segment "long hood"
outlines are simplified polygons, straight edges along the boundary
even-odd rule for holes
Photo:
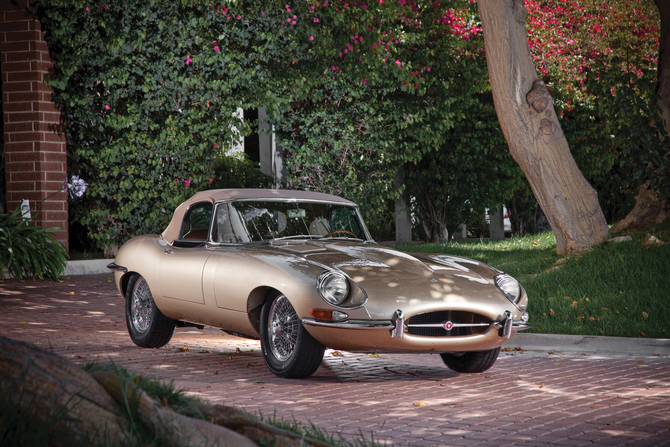
[[[471,259],[437,254],[409,254],[382,246],[357,243],[311,241],[298,244],[293,243],[275,247],[273,251],[292,255],[322,267],[341,271],[362,288],[369,298],[366,307],[372,318],[388,318],[396,308],[407,312],[416,313],[438,309],[471,309],[479,307],[490,310],[492,305],[509,307],[511,304],[496,287],[493,277],[500,272],[485,264]]]

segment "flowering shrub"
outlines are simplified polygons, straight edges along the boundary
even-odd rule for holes
[[[639,135],[645,135],[646,147],[653,133],[647,122],[656,80],[660,26],[658,11],[652,0],[618,0],[606,2],[591,0],[580,2],[564,0],[525,0],[529,15],[527,23],[531,52],[539,74],[551,92],[556,110],[573,155],[583,174],[599,193],[599,201],[609,223],[622,218],[632,208],[639,184],[655,176],[653,169],[645,174],[639,168],[635,173],[629,168],[647,166],[643,159],[651,159],[653,152],[624,149],[624,141],[638,141]],[[630,88],[630,94],[620,90]],[[638,81],[631,84],[631,76]]]

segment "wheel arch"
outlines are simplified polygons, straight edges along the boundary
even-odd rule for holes
[[[247,312],[250,323],[257,332],[260,333],[260,323],[262,306],[268,299],[270,297],[282,292],[271,286],[263,285],[265,286],[259,286],[253,289],[248,296],[247,301]]]

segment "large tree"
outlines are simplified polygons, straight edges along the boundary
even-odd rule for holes
[[[567,253],[587,248],[601,242],[608,233],[607,225],[597,199],[597,194],[585,179],[574,161],[552,105],[552,99],[543,81],[539,79],[531,57],[525,25],[527,13],[523,0],[480,0],[478,4],[484,35],[488,68],[495,106],[499,121],[512,155],[526,175],[530,185],[556,236],[558,253]]]

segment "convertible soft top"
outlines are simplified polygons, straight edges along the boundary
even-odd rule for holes
[[[226,200],[237,199],[285,199],[326,201],[343,203],[355,205],[355,203],[337,196],[328,194],[306,191],[290,190],[268,189],[216,189],[202,191],[197,193],[177,207],[174,213],[170,223],[162,234],[163,238],[169,243],[171,243],[178,238],[182,221],[186,212],[192,204],[203,202],[207,202],[214,203]]]

